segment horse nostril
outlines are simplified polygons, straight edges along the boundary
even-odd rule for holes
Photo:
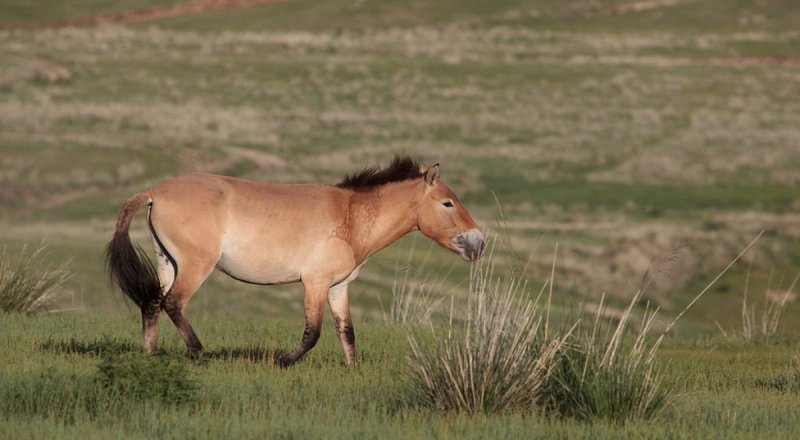
[[[483,255],[485,248],[485,241],[481,239],[480,240],[476,242],[472,248],[471,257],[471,261],[474,261],[478,259]]]
[[[455,242],[461,250],[462,256],[469,261],[474,261],[480,258],[484,253],[486,245],[483,235],[478,230],[473,230],[468,232],[463,233],[456,237]]]

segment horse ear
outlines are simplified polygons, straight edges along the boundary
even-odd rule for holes
[[[420,164],[419,169],[419,173],[422,175],[424,175],[427,171],[428,170],[426,166],[424,164]]]
[[[435,184],[439,181],[439,164],[437,163],[430,168],[425,174],[425,180],[427,184],[431,186]]]

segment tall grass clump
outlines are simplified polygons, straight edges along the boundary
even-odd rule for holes
[[[451,313],[450,328],[443,334],[434,336],[434,344],[423,344],[414,337],[410,337],[412,352],[410,361],[412,382],[420,393],[419,397],[424,405],[444,411],[456,411],[470,414],[499,412],[508,410],[532,408],[548,381],[548,377],[560,350],[565,343],[565,336],[547,338],[542,336],[545,318],[544,310],[537,298],[532,300],[527,297],[526,284],[518,278],[495,276],[491,262],[474,265],[470,278],[469,294],[463,316],[454,322]]]
[[[26,245],[21,251],[19,259],[15,262],[7,256],[5,247],[0,255],[0,309],[7,313],[15,312],[29,314],[33,314],[43,311],[50,310],[62,294],[62,288],[72,275],[66,268],[66,263],[58,265],[49,265],[44,262],[45,252],[45,246],[40,246],[32,252],[28,253]]]
[[[635,326],[634,310],[643,296],[641,289],[618,316],[609,309],[602,297],[591,320],[581,316],[571,328],[555,333],[548,327],[556,256],[550,278],[533,300],[526,295],[526,285],[520,278],[495,276],[490,258],[472,268],[466,309],[461,320],[453,322],[453,312],[448,330],[426,345],[410,336],[412,381],[421,392],[421,400],[426,406],[469,413],[491,413],[509,410],[531,410],[584,421],[601,420],[616,424],[652,419],[662,415],[673,399],[673,390],[665,383],[656,363],[656,354],[666,336],[683,315],[726,273],[759,238],[761,233],[735,258],[660,332],[656,331],[658,309],[645,308]],[[541,307],[539,299],[549,285],[548,301]],[[612,315],[616,323],[609,322]]]
[[[584,320],[580,322],[570,341],[560,353],[558,367],[554,369],[541,403],[546,410],[561,416],[587,421],[604,420],[614,423],[652,419],[662,413],[671,399],[671,390],[663,384],[662,376],[654,364],[659,341],[651,336],[657,314],[655,310],[645,312],[637,329],[632,326],[632,310],[642,296],[638,293],[617,320],[616,325],[610,325],[601,319],[608,311],[602,297],[590,326]]]
[[[768,295],[771,291],[771,275],[764,297],[764,301],[759,311],[759,307],[754,304],[748,303],[748,295],[750,276],[750,270],[748,270],[742,297],[741,320],[741,330],[725,331],[717,322],[717,326],[727,341],[741,341],[749,343],[757,342],[770,343],[779,338],[780,323],[789,300],[800,277],[800,273],[795,277],[789,288],[782,292],[776,300],[769,300]]]
[[[558,366],[550,376],[550,380],[540,402],[545,410],[558,415],[586,421],[601,420],[621,424],[632,421],[652,419],[662,414],[674,397],[672,391],[663,381],[662,374],[655,365],[657,351],[669,332],[682,317],[761,237],[763,232],[757,235],[662,331],[656,332],[654,327],[659,309],[647,309],[642,313],[638,327],[632,325],[633,310],[642,298],[643,290],[639,290],[619,317],[616,325],[608,325],[601,317],[610,314],[602,296],[590,326],[582,319],[565,349],[561,351]]]

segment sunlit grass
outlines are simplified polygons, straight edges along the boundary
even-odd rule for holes
[[[196,324],[208,349],[205,357],[198,361],[185,357],[185,347],[179,335],[166,324],[162,330],[162,353],[149,360],[141,355],[138,315],[132,314],[126,319],[66,315],[6,316],[0,322],[0,431],[27,439],[34,432],[40,437],[78,438],[107,438],[109,433],[124,432],[126,436],[181,436],[191,431],[197,438],[242,437],[275,437],[280,435],[337,437],[376,436],[387,438],[463,433],[465,438],[515,438],[535,433],[573,438],[666,437],[693,437],[711,435],[752,438],[767,435],[785,439],[794,433],[798,403],[781,392],[760,386],[756,378],[771,378],[786,372],[796,350],[780,346],[730,346],[719,336],[712,350],[692,338],[669,341],[656,360],[666,381],[672,385],[677,397],[661,418],[646,422],[634,421],[621,425],[582,422],[569,418],[548,419],[517,412],[474,416],[441,413],[404,401],[409,387],[407,357],[412,354],[406,338],[411,330],[428,345],[430,329],[368,324],[359,325],[360,365],[348,369],[341,362],[341,348],[334,332],[325,330],[317,347],[292,368],[284,371],[264,362],[262,354],[293,345],[301,327],[257,319],[232,320],[212,319]],[[178,406],[155,396],[140,399],[96,382],[107,351],[133,358],[143,368],[158,366],[169,360],[176,368],[162,370],[189,374],[197,384],[190,402]]]
[[[33,314],[51,310],[59,300],[66,296],[65,283],[72,277],[72,273],[67,269],[67,263],[54,265],[45,259],[46,251],[45,246],[41,245],[32,251],[25,245],[17,258],[12,258],[4,246],[0,254],[0,310],[7,313],[17,312],[27,314]]]

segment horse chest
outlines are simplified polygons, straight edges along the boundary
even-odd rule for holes
[[[365,260],[344,278],[340,281],[334,283],[331,287],[343,286],[348,284],[357,278],[361,269],[366,262]]]

